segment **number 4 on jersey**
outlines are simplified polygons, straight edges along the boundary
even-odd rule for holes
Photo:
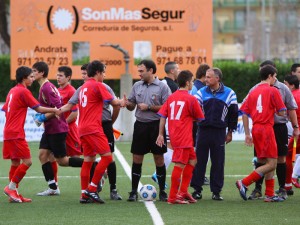
[[[257,101],[256,110],[260,113],[262,113],[263,109],[262,102],[262,97],[263,96],[259,95]]]

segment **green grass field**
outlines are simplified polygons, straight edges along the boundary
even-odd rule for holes
[[[25,178],[21,183],[19,190],[24,196],[34,199],[32,203],[13,204],[8,202],[8,198],[3,194],[0,195],[0,224],[28,225],[35,224],[60,224],[64,225],[73,224],[105,224],[128,225],[126,224],[144,225],[153,224],[152,219],[143,202],[127,202],[128,193],[131,188],[131,183],[118,160],[116,159],[118,172],[117,183],[118,191],[123,196],[123,201],[113,201],[109,199],[109,186],[107,180],[103,190],[99,195],[107,202],[102,205],[97,204],[79,205],[80,191],[80,169],[74,168],[59,168],[59,185],[61,192],[61,196],[41,197],[35,194],[47,188],[38,159],[38,143],[30,143],[33,161],[33,165],[29,170]],[[222,193],[225,201],[219,202],[211,200],[211,194],[208,186],[204,186],[203,199],[194,204],[186,205],[170,205],[156,200],[155,204],[163,220],[164,224],[176,225],[189,224],[244,224],[298,224],[299,220],[299,212],[300,190],[295,190],[295,194],[283,203],[265,203],[261,200],[251,201],[246,202],[241,199],[235,186],[235,181],[245,175],[249,173],[252,169],[251,161],[253,152],[251,148],[245,147],[242,142],[234,142],[226,146],[225,184]],[[155,167],[153,162],[152,155],[148,154],[145,158],[143,166],[143,176],[141,182],[144,184],[148,183],[153,184],[150,176],[153,172]],[[7,179],[10,163],[9,161],[0,160],[0,188],[4,188],[8,183]],[[130,143],[118,143],[117,147],[131,166]],[[168,176],[167,181],[170,185],[170,176],[172,168],[169,168],[167,172]],[[2,150],[2,142],[0,146]]]

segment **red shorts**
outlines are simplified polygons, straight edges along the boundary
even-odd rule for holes
[[[3,147],[3,159],[30,159],[31,157],[30,150],[28,144],[25,139],[14,139],[12,140],[4,140]]]
[[[110,152],[108,141],[104,133],[103,134],[99,133],[92,133],[94,134],[85,135],[80,137],[81,142],[83,150],[83,155],[86,156],[94,156],[98,154],[102,155],[106,153]]]
[[[291,137],[288,144],[288,154],[291,154],[293,149],[294,137]],[[300,154],[300,139],[298,138],[296,149],[296,154]]]
[[[253,141],[256,152],[258,158],[278,158],[277,147],[274,131],[272,126],[260,125],[256,124],[253,126],[252,133]]]
[[[69,126],[69,131],[66,138],[66,151],[68,156],[77,156],[82,155],[81,148],[80,137],[79,139],[78,130],[76,124],[73,124],[76,126]]]
[[[193,147],[189,148],[175,148],[173,153],[172,162],[176,163],[180,163],[185,165],[188,164],[189,160],[193,160],[196,159],[196,155],[195,151]]]

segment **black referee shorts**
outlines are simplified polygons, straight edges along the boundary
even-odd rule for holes
[[[102,121],[102,124],[103,130],[108,140],[108,142],[111,152],[114,152],[114,143],[115,143],[114,139],[113,130],[112,121]]]
[[[131,153],[138,155],[144,155],[148,153],[152,153],[156,155],[162,155],[167,152],[166,140],[166,136],[164,133],[165,144],[162,148],[155,144],[159,133],[159,120],[156,121],[148,122],[147,123],[143,122],[136,121],[134,125],[133,139],[132,142],[131,149]]]
[[[281,124],[274,124],[273,128],[274,128],[275,137],[277,145],[278,152],[278,156],[286,156],[288,152],[288,131],[287,127],[285,123]]]
[[[39,149],[46,149],[52,152],[55,158],[62,158],[66,156],[66,139],[67,133],[48,134],[44,134],[46,133],[44,132],[41,139]]]

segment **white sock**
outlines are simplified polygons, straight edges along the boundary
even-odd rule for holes
[[[164,161],[166,169],[168,168],[168,167],[171,163],[172,162],[173,150],[169,148],[167,148],[167,151],[164,155]]]
[[[296,159],[293,170],[292,178],[298,178],[298,177],[300,174],[300,154],[297,154],[296,157]]]
[[[16,183],[12,182],[10,182],[9,185],[8,185],[10,190],[15,190],[16,188]]]

